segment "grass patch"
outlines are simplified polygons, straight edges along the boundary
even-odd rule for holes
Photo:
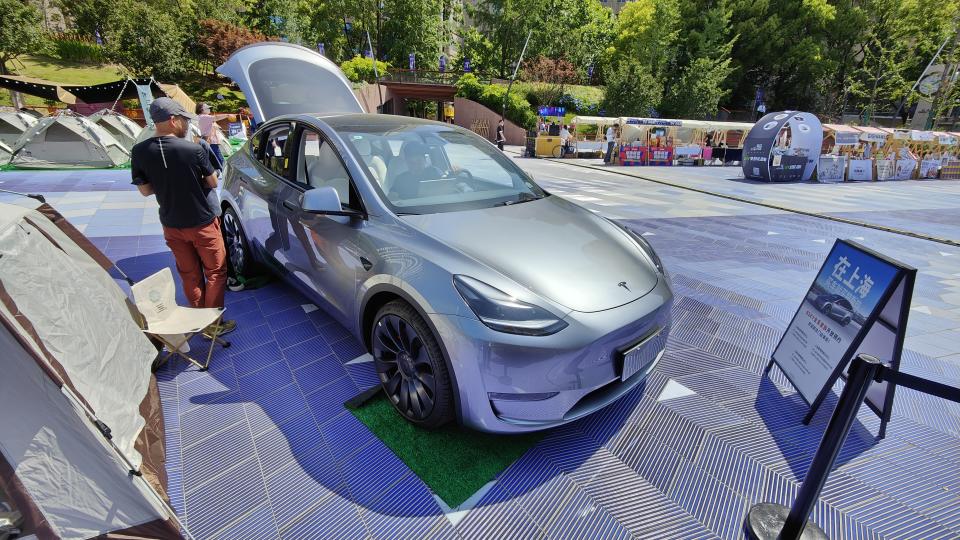
[[[364,425],[388,447],[438,496],[451,508],[458,506],[522,455],[543,437],[543,433],[516,435],[495,435],[476,432],[455,424],[436,430],[421,429],[404,420],[395,410],[384,395],[380,394],[359,408],[350,410]]]
[[[38,56],[25,56],[10,65],[15,74],[71,85],[92,85],[115,81],[125,77],[121,67],[113,64],[91,64],[66,61],[55,58]],[[42,98],[25,94],[21,94],[27,106],[42,107],[47,105],[46,101]],[[0,90],[0,105],[12,106],[12,101],[9,91]],[[59,103],[55,106],[64,106]]]

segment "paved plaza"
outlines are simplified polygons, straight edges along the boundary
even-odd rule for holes
[[[628,225],[650,241],[664,261],[676,293],[673,328],[665,356],[645,384],[597,414],[552,431],[476,496],[472,509],[446,513],[421,480],[342,406],[344,401],[377,383],[372,363],[348,332],[297,292],[282,283],[226,295],[228,314],[240,324],[229,349],[217,350],[206,374],[176,363],[158,372],[166,427],[167,467],[172,504],[197,539],[319,538],[743,538],[742,521],[752,503],[766,501],[792,503],[836,400],[831,397],[808,427],[800,422],[808,407],[776,369],[768,379],[760,373],[835,239],[848,238],[919,269],[902,365],[903,371],[960,387],[960,247],[771,207],[792,208],[955,241],[960,239],[960,181],[768,185],[743,180],[739,168],[601,167],[598,160],[553,161],[515,158],[547,190]],[[812,516],[832,538],[960,538],[960,406],[900,388],[886,438],[877,441],[878,419],[864,407]],[[40,193],[136,281],[174,262],[162,239],[155,200],[142,198],[129,183],[129,171],[0,171],[0,189]],[[717,193],[749,202],[714,196],[677,186]]]

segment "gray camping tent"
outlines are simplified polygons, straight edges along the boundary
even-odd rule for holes
[[[26,131],[37,123],[37,119],[29,114],[22,112],[14,112],[0,112],[0,143],[3,143],[12,148],[16,142]]]
[[[166,539],[179,537],[177,521],[165,498],[167,480],[164,465],[164,429],[159,394],[149,366],[158,353],[136,323],[127,297],[105,269],[112,264],[79,232],[51,208],[28,199],[17,199],[15,204],[0,204],[0,374],[0,491],[23,517],[22,534],[46,538],[80,539],[93,537]]]
[[[1,141],[0,142],[0,166],[5,165],[8,163],[12,155],[12,149],[8,145]]]
[[[88,117],[90,120],[101,127],[113,136],[125,149],[129,151],[135,143],[141,127],[129,118],[110,109],[104,109]]]
[[[13,149],[14,154],[10,164],[20,168],[106,168],[118,166],[129,161],[129,152],[108,132],[85,117],[67,112],[55,116],[43,118],[20,137]]]

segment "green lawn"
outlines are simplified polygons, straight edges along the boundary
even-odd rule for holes
[[[35,56],[25,56],[10,66],[15,74],[32,77],[58,83],[74,85],[93,85],[122,79],[126,76],[122,67],[112,64],[95,65],[64,61],[56,58]],[[202,75],[196,72],[190,72],[180,81],[159,81],[163,83],[176,82],[192,98],[198,102],[204,101],[209,102],[215,111],[236,111],[238,107],[247,106],[241,91],[226,85],[226,80],[214,75]],[[46,102],[41,98],[33,96],[23,95],[26,105],[40,107],[47,106]],[[0,89],[0,105],[13,105],[9,91]],[[217,94],[223,95],[223,100],[217,99]]]
[[[123,78],[124,74],[121,67],[113,64],[94,65],[63,61],[55,58],[35,56],[24,56],[19,60],[8,65],[15,74],[27,76],[65,84],[82,85],[90,85],[114,81]],[[23,95],[26,105],[42,107],[46,105],[45,101],[41,98],[33,96]],[[0,105],[12,105],[9,91],[0,90]]]
[[[458,506],[512,463],[543,437],[542,433],[519,435],[496,435],[480,433],[455,425],[435,430],[420,429],[405,421],[394,409],[382,393],[367,403],[351,412],[406,464],[425,484],[451,508]]]

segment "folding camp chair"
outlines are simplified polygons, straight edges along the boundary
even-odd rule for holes
[[[215,335],[210,336],[210,346],[205,363],[201,363],[189,355],[189,340],[213,323],[219,323],[224,312],[224,308],[201,308],[183,307],[176,304],[175,295],[175,285],[170,268],[165,268],[131,286],[137,308],[144,319],[144,332],[162,342],[168,351],[167,355],[159,362],[164,363],[174,354],[192,363],[203,371],[207,369],[215,345],[219,344],[225,348],[231,344]]]

